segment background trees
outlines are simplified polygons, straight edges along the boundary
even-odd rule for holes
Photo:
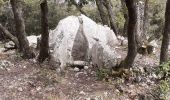
[[[93,0],[80,0],[80,2],[72,2],[75,0],[66,0],[66,2],[60,3],[55,3],[58,1],[50,0],[49,0],[48,4],[49,8],[49,17],[48,15],[49,21],[48,20],[49,25],[49,29],[53,29],[61,19],[67,16],[72,15],[77,15],[81,13],[86,15],[97,22],[108,25],[109,26],[116,32],[114,33],[122,34],[127,37],[127,26],[128,20],[130,20],[128,17],[127,8],[125,4],[124,0],[96,0],[96,2]],[[28,49],[24,50],[21,48],[25,45],[27,49],[28,47],[28,43],[25,37],[26,35],[30,35],[34,34],[37,35],[42,33],[40,24],[41,22],[39,19],[41,15],[40,12],[41,10],[39,6],[39,1],[35,0],[25,0],[21,2],[16,6],[12,2],[17,1],[15,0],[11,0],[11,2],[7,0],[1,0],[0,3],[0,18],[1,26],[1,33],[2,33],[6,32],[2,30],[6,29],[6,30],[13,35],[9,35],[11,36],[15,36],[20,37],[19,42],[21,51],[32,51]],[[166,0],[137,0],[138,2],[142,1],[144,4],[144,12],[143,29],[143,33],[148,35],[147,36],[147,40],[150,41],[156,38],[160,38],[161,36],[162,28],[164,24],[164,18],[165,6]],[[21,12],[21,4],[22,6],[23,14],[21,13],[15,12],[15,9],[19,9]],[[15,22],[17,24],[15,28],[14,26]],[[17,35],[21,33],[23,33],[23,35]],[[11,8],[11,3],[13,8],[12,10]],[[23,20],[23,19],[25,19],[25,24]],[[17,29],[17,32],[15,32],[15,29]],[[26,42],[21,42],[21,41],[25,41]],[[14,15],[13,17],[13,13],[14,11]]]
[[[148,21],[148,25],[150,25],[149,30],[148,28],[148,33],[149,39],[150,37],[152,38],[148,40],[151,40],[155,38],[155,37],[158,38],[161,36],[162,29],[164,22],[164,13],[166,0],[149,0],[148,3]],[[39,19],[41,15],[40,14],[40,7],[36,5],[39,5],[39,1],[37,0],[24,0],[23,2],[22,0],[23,19],[24,17],[26,29],[25,30],[28,36],[33,34],[37,35],[41,33],[41,29],[40,24],[41,23]],[[74,5],[71,5],[66,2],[66,3],[59,4],[58,2],[54,4],[54,0],[49,0],[48,4],[49,8],[49,17],[48,15],[49,21],[49,29],[54,29],[60,20],[67,16],[72,15],[77,15],[81,13]],[[115,26],[119,34],[124,34],[122,35],[127,36],[126,32],[122,32],[127,30],[123,26],[127,27],[127,20],[125,20],[124,15],[125,14],[125,18],[126,17],[128,16],[124,13],[125,10],[127,10],[125,5],[122,10],[122,7],[121,0],[109,0],[111,1],[114,14],[114,20]],[[1,24],[13,34],[15,31],[15,27],[13,26],[14,22],[12,11],[10,8],[10,2],[9,4],[8,0],[4,0],[4,3],[2,4],[0,16],[0,20]],[[86,4],[84,4],[81,8],[87,15],[89,17],[95,21],[101,23],[103,23],[102,22],[99,11],[98,12],[97,4],[94,3],[96,2],[90,2],[95,0],[86,0],[90,3]],[[106,14],[107,12],[107,11],[105,7],[104,8]],[[141,0],[144,1],[146,0]]]

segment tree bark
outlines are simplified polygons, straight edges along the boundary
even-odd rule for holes
[[[18,37],[20,51],[23,53],[23,58],[27,59],[34,58],[35,56],[35,54],[34,54],[29,46],[29,43],[26,37],[25,26],[24,20],[22,16],[22,14],[21,1],[19,0],[10,0],[10,1],[12,8],[14,16],[15,22],[16,26],[15,24],[16,29],[16,33],[17,39]]]
[[[19,48],[19,44],[18,39],[14,36],[4,27],[0,24],[0,30],[3,34],[4,33],[5,36],[15,43],[16,48]]]
[[[144,23],[143,25],[144,15],[144,5],[142,1],[137,1],[136,10],[137,14],[137,18],[136,31],[136,37],[137,47],[139,48],[143,46],[144,45],[144,41],[147,39],[144,38],[145,36],[143,32],[144,27],[143,29],[143,27]]]
[[[163,37],[161,49],[160,58],[160,64],[161,64],[168,61],[168,47],[169,43],[170,29],[170,0],[167,0],[166,6],[165,19],[165,24],[164,28]]]
[[[113,11],[112,5],[110,0],[104,0],[105,2],[105,6],[107,10],[110,21],[110,26],[112,30],[113,30],[116,35],[118,34],[118,32],[116,26],[114,22],[114,16],[115,18]]]
[[[144,14],[143,28],[143,34],[145,34],[145,37],[147,35],[149,26],[149,14],[148,16],[149,12],[149,8],[148,1],[150,0],[145,0]]]
[[[125,21],[123,29],[123,35],[127,36],[125,35],[127,35],[128,21],[129,17],[128,19],[128,13],[126,5],[124,0],[121,0],[121,3],[124,16]]]
[[[120,63],[119,67],[122,68],[128,68],[132,67],[134,61],[137,53],[137,50],[135,38],[135,29],[137,21],[136,5],[135,0],[125,0],[126,5],[128,9],[129,20],[128,25],[128,32],[127,30],[128,36],[128,52],[126,57],[125,60]]]
[[[105,12],[105,8],[104,10],[105,7],[103,3],[105,2],[102,0],[95,0],[96,2],[97,7],[102,21],[103,25],[107,25],[110,26],[109,23],[109,19],[106,13]]]
[[[48,17],[47,19],[48,13],[48,7],[47,0],[43,0],[40,5],[41,11],[41,38],[40,49],[40,53],[38,59],[39,62],[43,62],[45,59],[49,57],[49,39],[48,24]]]

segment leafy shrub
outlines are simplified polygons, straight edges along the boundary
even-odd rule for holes
[[[157,73],[161,79],[164,79],[162,80],[161,80],[157,88],[157,94],[161,100],[169,100],[167,98],[168,94],[170,91],[170,83],[168,79],[168,77],[170,74],[170,61],[167,62],[162,64],[161,64],[158,70],[157,69]]]
[[[157,88],[157,91],[155,91],[159,94],[157,94],[159,99],[162,100],[168,100],[167,95],[168,97],[168,93],[170,90],[170,86],[169,81],[165,80],[162,80],[159,84]]]
[[[170,73],[170,61],[167,62],[162,64],[161,64],[157,72],[157,73],[160,77],[164,77],[167,78]]]
[[[97,77],[99,80],[108,81],[110,74],[111,76],[111,71],[109,69],[99,68],[96,73]]]

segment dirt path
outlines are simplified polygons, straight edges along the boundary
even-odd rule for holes
[[[54,70],[49,69],[49,64],[44,64],[40,66],[35,59],[28,60],[24,60],[17,55],[16,55],[14,51],[10,51],[6,53],[0,53],[0,100],[137,100],[143,98],[148,99],[146,98],[151,98],[149,94],[151,90],[155,85],[154,77],[148,75],[152,73],[146,75],[141,72],[138,77],[142,78],[137,80],[137,76],[130,76],[127,82],[125,79],[117,78],[112,78],[109,82],[103,81],[99,81],[95,70],[91,66],[87,69],[83,69],[80,71],[74,71],[73,68],[68,68],[66,71],[65,76],[61,76]],[[144,57],[138,55],[135,66],[142,66],[139,70],[147,67],[149,71],[152,67],[150,66],[156,66],[158,62],[155,57],[148,56]],[[1,65],[5,62],[5,67]],[[141,82],[134,82],[139,81]]]

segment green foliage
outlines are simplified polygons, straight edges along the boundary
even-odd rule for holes
[[[25,0],[22,2],[23,6],[23,13],[25,21],[26,29],[26,33],[29,35],[35,34],[36,35],[40,34],[40,17],[40,1],[38,0]],[[164,24],[164,20],[165,4],[166,0],[149,0],[149,18],[150,24],[149,31],[149,35],[153,35],[158,33],[162,33],[162,29]],[[60,20],[70,15],[79,15],[80,13],[75,6],[71,6],[74,4],[72,4],[69,6],[68,7],[70,1],[72,0],[67,0],[68,2],[69,3],[61,4],[57,4],[52,0],[48,0],[49,12],[49,17],[48,15],[49,23],[49,29],[54,29],[57,25]],[[7,27],[7,28],[11,33],[15,33],[15,28],[12,11],[10,7],[10,5],[9,0],[0,0],[0,21],[3,25]],[[93,5],[95,5],[94,0],[81,0],[78,4],[78,5],[88,16],[89,17],[95,21],[101,23],[101,19],[98,11],[96,6]],[[127,9],[122,9],[122,6],[120,0],[110,0],[112,1],[113,9],[115,17],[115,22],[118,29],[119,33],[123,32],[124,25],[124,21],[125,23],[123,12]]]
[[[157,72],[157,74],[161,77],[166,77],[164,78],[168,77],[169,73],[170,75],[170,61],[167,62],[162,64],[161,64]]]
[[[0,0],[0,13],[1,15],[3,4],[4,6],[4,1],[2,0]]]
[[[170,90],[170,86],[169,81],[165,80],[162,80],[158,86],[157,88],[157,92],[159,96],[160,99],[163,100],[168,100],[167,95],[168,97],[168,93]]]
[[[86,6],[82,9],[86,12],[87,12],[88,17],[89,17],[93,20],[98,23],[101,23],[101,19],[97,8],[91,7],[89,7],[88,5]]]
[[[25,21],[26,31],[27,35],[39,35],[40,33],[41,28],[40,25],[41,18],[40,11],[40,2],[37,0],[24,0],[24,2],[22,2],[23,14],[24,19]],[[48,16],[49,22],[49,29],[54,29],[57,25],[60,20],[70,15],[76,15],[80,13],[74,9],[76,8],[74,8],[69,11],[67,10],[68,6],[64,4],[65,5],[58,5],[53,2],[48,2],[49,10]],[[0,22],[7,27],[7,28],[11,33],[15,33],[15,25],[13,17],[12,9],[10,9],[10,5],[9,2],[5,2],[4,6],[3,4],[3,9],[1,14],[0,15]]]
[[[99,68],[96,73],[97,76],[99,80],[107,81],[108,83],[109,79],[110,74],[111,76],[111,71],[109,69]]]
[[[0,7],[3,5],[4,1],[2,0],[0,0]]]
[[[55,73],[57,73],[55,71],[44,68],[43,68],[38,72],[36,73],[37,77],[37,81],[38,80],[43,83],[44,86],[54,85],[58,83],[59,78],[58,77]]]
[[[157,90],[156,88],[157,92],[156,90],[157,94],[161,100],[169,100],[167,98],[168,94],[170,91],[170,83],[168,79],[168,77],[170,74],[170,61],[167,62],[162,64],[161,64],[158,70],[157,71],[158,76],[162,79],[162,78],[165,80],[161,80],[159,84],[158,85]]]
[[[119,32],[123,32],[124,25],[125,21],[124,17],[123,12],[118,12],[116,15],[115,19],[117,28],[119,29]]]
[[[166,2],[165,0],[159,1],[161,0],[149,0],[149,18],[150,24],[149,31],[150,35],[159,34],[163,33],[162,32],[162,29],[164,25],[164,21],[165,7]]]

